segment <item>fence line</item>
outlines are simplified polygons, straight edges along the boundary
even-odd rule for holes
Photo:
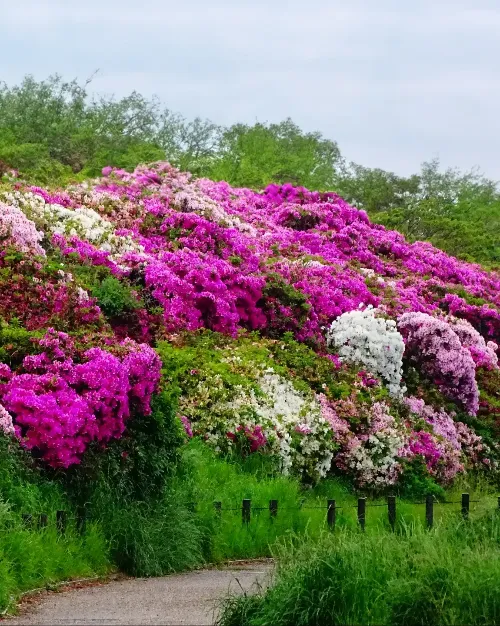
[[[215,516],[220,519],[223,512],[230,512],[237,511],[241,512],[242,525],[248,527],[251,522],[253,512],[268,511],[270,521],[275,522],[280,512],[287,511],[321,510],[325,511],[325,522],[332,531],[336,527],[337,511],[356,507],[357,522],[363,532],[366,527],[366,509],[374,507],[387,507],[388,522],[392,530],[395,530],[397,518],[397,498],[389,495],[386,503],[367,503],[367,498],[359,498],[356,505],[349,505],[337,506],[336,500],[328,499],[325,505],[305,506],[301,503],[297,506],[279,507],[279,501],[275,499],[269,500],[268,507],[252,506],[251,499],[243,499],[240,507],[232,507],[224,508],[221,501],[213,502]],[[42,531],[50,527],[55,527],[62,536],[66,531],[70,521],[76,522],[76,527],[79,532],[84,532],[87,522],[91,520],[90,510],[87,504],[78,508],[76,516],[68,516],[67,511],[61,510],[56,511],[55,522],[50,522],[47,514],[43,513],[35,515],[31,513],[25,513],[21,515],[23,526],[28,530],[35,530]],[[463,493],[460,501],[437,501],[432,495],[428,495],[424,502],[412,502],[406,504],[419,505],[425,505],[425,520],[427,528],[431,529],[434,524],[434,505],[460,504],[460,514],[464,520],[469,520],[470,504],[480,502],[480,500],[470,500],[470,493]],[[191,502],[186,505],[191,512],[197,513],[197,502]],[[0,534],[10,532],[8,527],[0,530]],[[498,496],[497,510],[500,514],[500,496]]]

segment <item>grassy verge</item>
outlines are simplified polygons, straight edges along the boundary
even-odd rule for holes
[[[395,624],[403,626],[459,624],[495,624],[500,620],[500,592],[497,584],[500,579],[500,518],[494,513],[472,521],[441,520],[430,533],[417,524],[401,525],[395,534],[384,532],[359,533],[347,528],[339,529],[335,534],[323,532],[319,537],[285,542],[276,551],[280,564],[274,585],[265,594],[229,599],[225,605],[219,626],[302,626],[348,624]]]
[[[20,463],[11,449],[0,455],[0,612],[13,603],[21,592],[37,587],[49,586],[59,581],[105,573],[115,567],[129,574],[139,576],[157,576],[230,559],[243,559],[273,556],[277,543],[298,541],[301,536],[307,536],[311,545],[322,544],[326,525],[326,499],[335,499],[338,507],[335,536],[357,532],[356,505],[357,497],[347,485],[338,480],[325,480],[313,489],[303,489],[297,480],[274,474],[266,459],[253,456],[243,462],[218,458],[201,441],[193,441],[183,448],[181,461],[176,470],[153,497],[131,498],[126,489],[117,489],[116,482],[123,474],[102,471],[97,474],[89,494],[91,520],[83,534],[78,531],[74,523],[75,509],[61,484],[26,468],[25,459]],[[460,523],[460,491],[469,491],[472,499],[481,501],[471,505],[471,522],[496,509],[495,499],[482,484],[460,484],[447,494],[447,499],[458,502],[452,505],[437,504],[435,510],[436,525]],[[397,533],[404,535],[409,528],[416,533],[424,533],[426,507],[398,499]],[[365,537],[390,537],[385,500],[370,500],[367,510]],[[57,534],[55,526],[57,509],[67,510],[70,518],[66,534]],[[251,522],[242,525],[241,505],[243,498],[252,500]],[[48,527],[40,529],[35,528],[39,513],[48,513]],[[35,527],[27,530],[22,520],[22,512],[33,515]],[[278,515],[272,520],[269,513],[269,500],[278,500]],[[223,504],[219,516],[213,504],[216,500]]]
[[[266,467],[249,467],[217,458],[200,442],[193,441],[184,451],[184,460],[188,469],[182,480],[182,491],[185,506],[190,501],[196,503],[196,519],[203,537],[203,556],[208,561],[215,562],[227,559],[244,559],[272,555],[274,545],[277,540],[306,534],[312,540],[320,537],[326,528],[327,499],[335,499],[338,507],[336,529],[357,531],[357,497],[348,486],[337,480],[325,480],[313,489],[304,490],[296,480],[280,476],[267,476]],[[436,503],[434,517],[436,524],[460,521],[460,496],[463,491],[471,493],[471,504],[470,519],[475,520],[495,510],[496,499],[488,485],[472,478],[456,485],[446,493],[446,500],[455,504]],[[414,528],[424,531],[425,527],[425,504],[397,499],[397,529]],[[366,533],[377,535],[390,532],[385,498],[369,498],[366,515]],[[252,503],[251,522],[247,525],[242,523],[242,499],[250,499]],[[275,519],[270,519],[269,500],[278,500],[278,513]],[[221,515],[216,514],[214,500],[222,503]]]

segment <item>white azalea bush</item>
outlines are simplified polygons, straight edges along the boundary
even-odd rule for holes
[[[199,381],[192,394],[181,397],[179,408],[183,418],[187,421],[194,432],[199,433],[219,452],[226,452],[235,448],[243,448],[250,452],[261,451],[279,458],[280,471],[284,474],[294,473],[312,481],[326,476],[330,469],[336,445],[330,424],[322,415],[321,405],[315,394],[300,391],[271,368],[257,368],[253,374],[252,384],[248,386],[238,385],[229,388],[220,376],[209,379],[204,378]],[[207,410],[200,411],[200,404]]]
[[[395,321],[374,316],[377,311],[371,305],[364,310],[357,310],[344,313],[332,323],[327,333],[327,342],[329,346],[334,348],[341,359],[349,363],[356,363],[361,364],[374,373],[383,378],[391,395],[398,397],[402,396],[405,390],[401,385],[402,371],[402,361],[405,345],[402,336],[397,330]]]

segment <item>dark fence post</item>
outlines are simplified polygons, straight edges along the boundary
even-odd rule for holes
[[[394,496],[388,496],[388,515],[389,523],[393,532],[394,532],[395,528],[396,518],[396,497]]]
[[[328,527],[332,530],[334,530],[336,522],[336,501],[334,500],[328,500],[327,503],[327,521]]]
[[[24,526],[29,529],[31,529],[33,524],[33,518],[31,514],[22,514],[22,518]]]
[[[48,523],[48,518],[47,514],[40,514],[38,518],[38,527],[39,529],[47,527]]]
[[[60,510],[59,509],[56,513],[56,526],[57,530],[60,534],[64,534],[66,530],[67,520],[67,515],[66,511]]]
[[[277,517],[278,507],[278,501],[276,500],[270,500],[269,503],[269,507],[270,517],[272,521]]]
[[[220,518],[221,516],[222,502],[218,501],[216,501],[212,504],[214,504],[214,507],[217,518]]]
[[[247,525],[250,523],[251,513],[251,500],[249,499],[244,499],[242,502],[242,523]]]
[[[498,509],[500,512],[500,496],[498,496]]]
[[[365,531],[366,515],[366,498],[359,498],[358,501],[357,510],[358,522],[360,526],[362,531]]]
[[[470,504],[470,497],[468,493],[463,493],[461,499],[461,511],[463,519],[466,520],[469,518]]]
[[[433,507],[434,505],[434,499],[432,495],[427,495],[426,498],[426,520],[427,528],[430,529],[433,527],[434,515]]]

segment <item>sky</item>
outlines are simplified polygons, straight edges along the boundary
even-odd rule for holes
[[[147,96],[157,95],[168,108],[190,118],[200,116],[226,126],[236,122],[275,122],[290,117],[306,131],[319,131],[326,137],[337,141],[345,159],[406,175],[416,172],[423,161],[438,157],[443,167],[478,168],[489,177],[500,181],[500,0],[277,0],[131,0],[0,0],[0,80],[14,86],[28,73],[41,80],[55,73],[82,82],[98,69],[89,89],[101,94],[124,96],[135,90]]]

